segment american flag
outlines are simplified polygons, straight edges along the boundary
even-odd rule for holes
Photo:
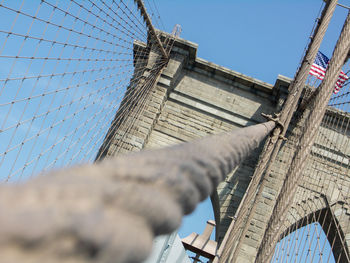
[[[318,51],[315,61],[312,65],[309,74],[317,77],[318,79],[323,80],[325,75],[326,69],[328,65],[329,61],[328,57],[323,54],[322,52]],[[336,85],[334,91],[335,94],[339,92],[340,89],[349,78],[342,70],[336,83]]]

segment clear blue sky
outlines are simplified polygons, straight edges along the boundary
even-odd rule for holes
[[[182,26],[182,38],[199,44],[197,56],[266,82],[273,84],[278,74],[293,77],[300,60],[321,5],[322,0],[269,0],[265,1],[251,0],[144,0],[156,4],[165,27],[158,27],[170,33],[175,23]],[[65,135],[65,128],[75,132],[69,140],[63,140],[58,149],[83,147],[88,153],[93,152],[90,148],[98,148],[111,120],[104,120],[107,115],[112,119],[118,104],[108,99],[121,95],[115,88],[115,77],[104,80],[99,74],[109,74],[108,69],[101,72],[90,71],[90,79],[101,79],[101,89],[96,90],[96,83],[82,84],[87,77],[82,73],[82,77],[71,80],[69,75],[59,78],[60,84],[41,77],[38,83],[31,79],[26,79],[19,98],[31,97],[30,107],[25,106],[30,100],[16,103],[18,112],[11,112],[8,122],[22,122],[18,132],[20,136],[15,143],[21,143],[21,137],[25,132],[31,136],[38,130],[42,130],[64,116],[65,112],[80,112],[83,106],[89,105],[89,110],[83,110],[84,116],[77,115],[71,118],[76,128],[63,124],[50,134],[43,133],[43,139],[33,142],[41,151],[58,141],[59,135]],[[8,58],[3,57],[0,64],[0,74],[3,80],[8,78],[7,71],[13,71],[12,77],[30,75],[76,71],[82,70],[79,63],[67,63],[70,68],[59,68],[67,65],[63,63],[54,68],[57,62],[43,62],[37,59],[32,63],[23,64],[25,60],[19,59],[13,70]],[[64,54],[59,45],[51,52],[51,46],[44,42],[38,43],[28,39],[20,55],[64,57],[89,57],[91,50],[84,53],[80,48],[70,54],[72,47],[66,47]],[[180,235],[185,236],[193,232],[202,233],[207,219],[213,219],[210,201],[206,201],[190,216],[186,217],[184,225],[180,230]],[[23,41],[19,36],[8,37],[5,33],[9,28],[17,13],[1,8],[2,23],[0,27],[4,31],[0,38],[4,55],[15,55]],[[330,57],[346,14],[345,9],[337,8],[335,15],[321,49],[324,53]],[[47,96],[53,103],[43,103],[42,111],[33,113],[42,100],[40,96],[34,102],[32,94],[28,95],[23,91],[32,92],[32,85],[48,94],[59,87],[78,86],[63,93],[59,100],[52,94]],[[48,39],[54,39],[58,28],[51,28],[43,33],[44,25],[36,21],[29,34],[38,37],[43,35]],[[74,24],[77,28],[82,23],[56,10],[54,19],[69,27]],[[18,33],[25,34],[32,20],[21,15],[12,31]],[[11,101],[15,96],[14,83],[6,86],[6,96],[0,97],[0,104]],[[40,1],[27,0],[25,6],[26,12],[34,13]],[[43,3],[39,13],[45,22],[51,13],[51,7]],[[51,112],[52,108],[62,105],[61,99],[69,103],[68,99],[80,98],[65,108],[64,112],[57,110]],[[23,112],[23,119],[42,112],[47,113],[44,117],[26,123],[22,121],[21,112]],[[92,39],[74,35],[70,41],[81,46]],[[0,154],[4,151],[1,147],[5,148],[10,137],[3,132],[3,136],[0,140]],[[118,85],[127,87],[132,70],[128,74]],[[20,6],[20,1],[6,1],[7,5]],[[27,164],[29,160],[22,160],[30,150],[25,150],[25,153],[17,158]],[[64,43],[67,32],[60,32],[60,37]],[[69,11],[75,14],[79,8],[74,5]],[[102,63],[93,64],[96,68],[109,66]],[[82,63],[86,69],[90,69],[90,63]],[[341,0],[343,4],[350,5],[350,0]],[[5,115],[5,109],[0,113],[0,121]],[[115,50],[106,44],[103,48]],[[106,27],[103,23],[99,20],[98,25]],[[79,127],[88,127],[93,128],[88,130]],[[73,157],[74,150],[67,158]],[[14,157],[7,157],[17,160],[14,152]],[[114,67],[120,66],[116,61]],[[84,20],[90,14],[85,14]],[[81,101],[84,92],[85,99]],[[93,98],[98,96],[98,102]],[[95,138],[91,143],[90,137]],[[110,86],[110,90],[103,89]],[[61,5],[66,5],[62,0]]]
[[[256,78],[273,84],[278,74],[293,77],[310,34],[315,20],[319,12],[322,0],[272,0],[264,1],[252,0],[248,1],[240,0],[233,1],[227,0],[218,0],[214,1],[204,0],[158,0],[157,5],[163,22],[168,33],[176,23],[182,26],[181,37],[199,44],[198,56],[210,61]],[[331,56],[333,48],[346,14],[345,10],[338,6],[336,13],[321,49],[326,55]],[[344,0],[344,4],[350,4],[350,0]]]
[[[183,27],[181,37],[199,44],[197,56],[263,81],[273,84],[278,74],[284,75],[291,78],[293,77],[300,61],[315,21],[320,11],[322,0],[299,0],[295,1],[283,0],[275,0],[263,1],[253,0],[249,1],[239,0],[234,1],[224,0],[211,1],[207,0],[158,0],[157,4],[160,15],[166,31],[170,32],[174,24],[179,24]],[[206,220],[213,218],[210,201],[206,200],[192,215],[186,217],[179,233],[182,238],[193,232],[202,233]],[[338,6],[321,48],[323,53],[330,57],[348,11]],[[350,0],[339,1],[350,6]]]

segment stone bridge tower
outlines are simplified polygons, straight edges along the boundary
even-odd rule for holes
[[[116,116],[117,121],[113,122],[99,153],[99,158],[143,149],[163,147],[197,139],[209,135],[241,128],[266,121],[261,115],[279,112],[288,93],[290,79],[279,75],[274,85],[269,84],[196,57],[197,44],[181,39],[175,40],[167,66],[160,71],[155,82],[143,97],[144,105],[140,110],[136,103],[125,100]],[[349,251],[347,242],[350,238],[350,230],[345,227],[350,214],[348,207],[344,205],[342,198],[350,187],[349,177],[345,170],[349,161],[348,134],[330,130],[326,121],[320,130],[324,135],[323,140],[318,140],[312,150],[313,154],[306,171],[318,168],[317,176],[309,176],[309,185],[300,185],[297,193],[308,193],[309,198],[300,200],[297,198],[287,218],[283,232],[287,235],[292,227],[312,214],[318,213],[318,217],[311,220],[328,221],[328,226],[341,228],[344,236],[332,235],[328,236],[330,242],[336,243],[333,250],[334,255],[344,260]],[[257,208],[248,225],[247,234],[239,239],[240,245],[228,242],[224,245],[232,247],[235,262],[254,262],[277,196],[280,190],[290,159],[276,158],[273,171],[265,181],[263,192],[257,201]],[[221,183],[211,198],[216,222],[216,240],[221,243],[232,221],[250,182],[262,148],[262,145]],[[135,42],[134,49],[143,50],[149,55],[143,61],[135,57],[134,64],[147,63],[147,69],[143,72],[137,72],[146,82],[152,67],[152,51],[148,51],[145,43]],[[301,129],[292,125],[289,129],[288,140],[283,146],[281,151],[293,153],[294,149],[293,138]],[[350,119],[348,114],[329,109],[325,117],[334,116],[345,128]],[[331,196],[327,195],[330,190],[320,186],[319,180],[329,181],[329,188],[336,189]],[[329,139],[338,146],[339,152],[328,149],[324,141]],[[345,248],[338,249],[345,237],[346,241]],[[137,87],[132,87],[126,94],[137,91]],[[337,215],[344,214],[348,216],[337,219]],[[336,177],[337,184],[332,178]]]

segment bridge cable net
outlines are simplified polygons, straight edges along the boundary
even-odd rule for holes
[[[266,177],[270,178],[269,174],[273,173],[277,168],[272,165],[276,159],[278,163],[282,160],[278,155],[278,151],[282,145],[294,144],[299,134],[288,134],[288,139],[287,143],[282,141],[285,134],[284,129],[280,127],[279,131],[275,130],[274,134],[267,141],[263,153],[260,157],[259,163],[246,193],[243,198],[242,205],[237,212],[235,218],[232,222],[223,242],[225,246],[221,245],[218,254],[218,258],[213,262],[220,262],[219,257],[222,260],[236,260],[239,256],[241,244],[244,244],[244,238],[250,236],[249,232],[250,221],[254,226],[257,219],[253,216],[260,213],[255,210],[261,206],[260,198],[266,194],[265,185],[267,181],[263,179],[264,172]],[[298,102],[310,69],[310,63],[307,61],[313,61],[319,48],[328,25],[336,6],[336,1],[333,1],[325,6],[322,4],[318,17],[315,22],[308,44],[304,51],[304,55],[296,74],[295,79],[290,86],[290,93],[284,106],[278,117],[281,123],[287,128],[291,120],[292,114],[295,110]],[[287,162],[283,169],[287,169]],[[274,174],[272,178],[277,177]]]
[[[335,217],[330,221],[330,211],[326,209],[327,205],[320,206],[319,198],[313,198],[315,194],[305,193],[301,198],[299,191],[294,198],[299,199],[298,204],[292,206],[296,211],[291,217],[288,213],[293,213],[287,209],[280,210],[276,213],[272,214],[272,218],[277,219],[287,214],[288,222],[280,223],[267,228],[272,231],[272,239],[263,239],[263,250],[261,254],[266,252],[266,247],[274,248],[275,242],[280,240],[273,256],[272,262],[347,262],[346,246],[340,247],[340,240],[345,244],[348,225],[347,217],[343,215],[343,226],[334,223],[339,219]],[[256,232],[249,232],[249,226],[258,223],[261,211],[254,212],[257,207],[266,206],[264,202],[270,202],[266,195],[273,194],[275,190],[271,189],[266,190],[264,183],[271,180],[280,184],[294,157],[294,149],[300,146],[300,138],[304,132],[303,124],[298,116],[293,116],[287,134],[288,140],[283,142],[281,150],[275,157],[272,153],[271,163],[266,166],[260,165],[259,168],[268,167],[255,171],[253,179],[243,199],[243,206],[239,208],[233,221],[223,242],[225,246],[220,245],[219,256],[223,260],[237,260],[239,253],[248,253],[240,251],[240,247],[244,242],[244,238],[256,235]],[[339,111],[339,105],[347,104],[348,80],[339,93],[332,96],[325,115],[331,123],[336,134],[327,134],[322,136],[328,139],[334,136],[333,140],[342,142],[348,136],[344,130],[336,126],[339,121],[339,113],[349,111],[345,108]],[[338,164],[335,160],[329,160],[329,150],[333,154],[333,148],[324,143],[325,147],[322,157],[339,169]],[[327,189],[327,194],[334,197],[338,191],[326,187],[327,183],[319,183],[322,189]],[[260,257],[257,262],[267,262],[271,260],[272,255],[270,251],[266,257]],[[304,94],[304,100],[301,104],[308,105],[309,101],[308,94]],[[343,101],[334,106],[332,101],[343,97]],[[297,210],[295,207],[300,207],[299,203],[303,204],[305,200],[309,200],[308,204]],[[338,203],[344,202],[347,196],[343,193],[343,199],[339,198]],[[320,39],[315,36],[309,39],[317,40],[319,49]],[[320,134],[324,125],[330,125],[324,120],[320,130]],[[266,180],[260,179],[264,173],[260,171],[265,171]],[[308,56],[305,62],[314,61]],[[264,152],[268,151],[268,142],[265,146]],[[344,153],[345,146],[343,147],[338,153]],[[314,147],[320,147],[317,139]],[[310,180],[300,184],[309,185]],[[312,78],[308,78],[307,83],[314,81]],[[303,107],[299,106],[298,112],[302,112]],[[309,69],[301,73],[308,75]],[[342,69],[347,72],[349,65]],[[334,169],[329,169],[328,174],[332,173]],[[292,103],[284,106],[291,108]],[[333,203],[333,215],[336,204]],[[226,247],[222,254],[221,247]],[[338,178],[337,184],[342,185]],[[317,248],[316,243],[322,243]],[[314,182],[318,179],[315,174]],[[306,206],[313,206],[314,210]],[[255,241],[255,237],[248,242]],[[305,119],[310,108],[303,118]],[[331,16],[326,16],[328,21]],[[336,121],[331,121],[329,116]],[[284,117],[279,117],[282,122]],[[316,155],[312,150],[311,155]],[[277,241],[272,241],[276,236]],[[294,244],[289,240],[294,239]],[[300,179],[296,182],[304,182]],[[324,191],[318,191],[324,195]],[[297,82],[304,83],[306,80]],[[294,94],[293,89],[289,92]],[[331,108],[337,107],[335,111]],[[283,115],[284,108],[280,114]],[[345,174],[349,174],[346,169]],[[294,216],[294,221],[290,218]],[[282,141],[277,135],[278,140]],[[314,208],[317,204],[318,209]],[[337,210],[338,214],[342,212]],[[294,95],[298,100],[298,96]],[[344,174],[343,170],[340,174]],[[278,229],[277,233],[274,229]],[[311,91],[315,90],[316,86]]]
[[[153,33],[160,37],[154,41],[149,48],[140,42],[135,43],[134,49],[147,51],[143,52],[148,54],[143,60],[135,59],[135,65],[142,64],[142,70],[136,75],[140,76],[138,83],[133,81],[127,89],[125,96],[117,112],[105,139],[96,157],[96,160],[101,160],[107,156],[115,156],[122,153],[141,150],[143,146],[141,142],[134,140],[134,134],[142,133],[142,128],[139,121],[147,116],[149,104],[152,103],[152,93],[160,75],[167,62],[174,43],[179,34],[181,29],[176,26],[171,34],[155,31],[152,26]],[[144,11],[142,6],[140,9],[142,14],[147,14],[146,20],[150,19],[154,13],[154,9],[152,9],[152,5],[149,3],[151,15]]]
[[[155,38],[150,34],[147,26],[134,1],[119,0],[81,1],[77,0],[63,1],[40,0],[6,1],[0,2],[0,13],[2,20],[0,27],[0,165],[1,181],[16,181],[30,177],[39,172],[54,168],[93,161],[113,119],[129,86],[137,85],[141,77],[149,50],[145,48],[138,50],[135,43],[139,42],[156,49],[156,45],[151,45]],[[134,96],[124,97],[125,101],[141,100],[146,95],[142,92]],[[152,7],[152,19],[159,21],[154,2],[150,1],[147,6]],[[165,62],[161,60],[154,67],[161,67]],[[152,71],[149,78],[154,78]]]
[[[282,189],[275,210],[265,235],[260,256],[257,262],[265,262],[270,258],[272,262],[350,262],[350,245],[349,241],[350,227],[349,201],[350,193],[350,151],[350,126],[350,89],[349,80],[346,81],[338,92],[334,79],[334,85],[327,87],[329,100],[319,128],[315,134],[314,142],[306,159],[305,166],[301,171],[293,193],[293,197],[289,197],[292,184]],[[317,122],[312,119],[308,121],[313,111],[319,110],[318,106],[320,99],[317,95],[320,91],[322,82],[311,75],[308,79],[305,94],[299,110],[294,117],[289,128],[288,140],[280,150],[277,161],[281,164],[273,167],[276,174],[283,174],[295,162],[297,163],[301,155],[297,155],[290,149],[299,149],[301,153],[309,146],[300,138],[308,136],[308,125]],[[348,75],[350,70],[350,64],[348,60],[343,67],[344,73]],[[344,46],[338,45],[344,50],[343,54],[349,53],[350,48],[349,43]],[[266,249],[273,246],[278,242],[274,251]],[[274,233],[275,237],[271,234],[266,236],[266,233]],[[349,35],[349,30],[343,33]]]
[[[333,94],[330,100],[317,135],[305,168],[301,176],[291,209],[287,213],[286,220],[280,227],[279,241],[276,246],[271,262],[350,262],[348,241],[346,237],[350,231],[348,208],[349,204],[348,200],[350,195],[349,188],[350,179],[349,154],[349,139],[350,110],[349,83],[347,80],[338,94]],[[304,132],[303,121],[311,111],[307,110],[303,116],[296,116],[291,124],[292,129],[288,138],[289,148],[301,147],[299,139]],[[282,169],[288,167],[293,159],[293,155],[286,147],[281,149],[278,160],[283,163],[287,158],[287,164],[283,164],[279,172],[283,173]],[[320,79],[315,81],[314,77],[308,77],[308,83],[314,83],[316,89],[320,83]],[[343,69],[350,69],[350,65],[348,62]]]

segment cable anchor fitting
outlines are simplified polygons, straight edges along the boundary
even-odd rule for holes
[[[280,132],[284,131],[284,125],[280,120],[280,113],[274,113],[274,115],[273,116],[269,114],[261,113],[261,114],[266,120],[275,122],[276,128],[275,126],[275,130],[278,126],[280,129],[279,139],[281,139],[285,141],[288,139],[280,134],[282,133]]]

